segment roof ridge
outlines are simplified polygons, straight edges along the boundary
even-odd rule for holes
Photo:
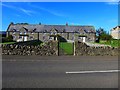
[[[44,25],[57,26],[66,26],[66,24],[37,24],[39,23],[35,24],[33,24],[29,23],[31,24],[24,22],[23,23],[19,23],[13,24],[11,25]],[[91,27],[92,26],[93,28],[93,25],[80,25],[76,24],[78,25],[72,24],[68,24],[68,26],[84,26]],[[119,26],[119,25],[118,24],[118,26]]]

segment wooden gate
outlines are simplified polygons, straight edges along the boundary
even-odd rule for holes
[[[59,49],[58,53],[59,51],[58,55],[61,55],[59,56],[64,55],[74,55],[74,43],[64,42],[59,42],[58,45],[58,51]]]

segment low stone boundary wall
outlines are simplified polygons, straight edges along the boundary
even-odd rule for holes
[[[87,55],[94,56],[99,56],[97,55],[102,56],[108,55],[111,56],[115,56],[119,55],[119,53],[120,49],[113,47],[106,46],[96,47],[91,47],[85,44],[86,43],[79,42],[75,42],[75,55],[78,56],[85,55],[89,56]]]
[[[48,56],[58,56],[59,52],[59,47],[57,46],[59,46],[57,41],[50,41],[52,42],[47,42],[46,44],[41,46],[41,45],[34,46],[32,45],[23,45],[15,44],[1,45],[2,49],[2,55],[33,55]],[[75,45],[74,48],[74,55],[77,56],[107,56],[105,55],[111,56],[115,56],[120,55],[119,52],[120,52],[120,48],[116,48],[107,46],[97,47],[89,46],[86,44],[82,42],[75,42],[74,45]]]
[[[49,42],[44,45],[40,46],[40,45],[35,46],[29,45],[22,45],[12,44],[4,45],[0,46],[2,47],[2,54],[5,55],[38,55],[42,56],[46,55],[49,56],[54,55],[58,55],[58,42],[52,41],[54,42]]]

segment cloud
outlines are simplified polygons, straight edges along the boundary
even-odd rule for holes
[[[27,15],[31,16],[34,12],[35,14],[35,11],[24,9],[19,7],[11,6],[13,5],[3,4],[4,3],[0,4],[4,7],[10,8],[16,10],[20,11],[26,14]]]
[[[62,13],[54,11],[55,10],[52,10],[45,8],[33,5],[29,3],[30,6],[34,8],[41,9],[39,10],[45,11],[53,15],[61,17],[66,17],[66,15]]]
[[[109,0],[109,2],[119,2],[119,0]]]
[[[55,12],[55,11],[44,8],[40,8],[42,7],[38,8],[40,9],[47,12],[56,16],[64,17],[66,15],[60,14],[62,13]]]
[[[109,5],[119,5],[119,3],[120,5],[119,0],[110,0],[106,3]]]
[[[120,3],[116,2],[109,2],[106,4],[111,5],[118,5]]]
[[[19,10],[30,16],[33,15],[31,14],[35,12],[34,11],[28,10],[21,8],[19,8]]]
[[[9,8],[16,9],[16,7],[11,5],[1,3],[1,6]]]

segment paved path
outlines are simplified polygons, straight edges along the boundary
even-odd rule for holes
[[[93,71],[114,70],[118,70],[118,57],[104,56],[105,57],[95,56],[79,56],[75,57],[71,56],[47,57],[35,56],[25,56],[27,57],[19,56],[3,56],[3,84],[2,84],[4,88],[117,88],[118,86],[118,74],[117,72],[93,73],[73,74],[66,74],[66,72],[77,71]]]

